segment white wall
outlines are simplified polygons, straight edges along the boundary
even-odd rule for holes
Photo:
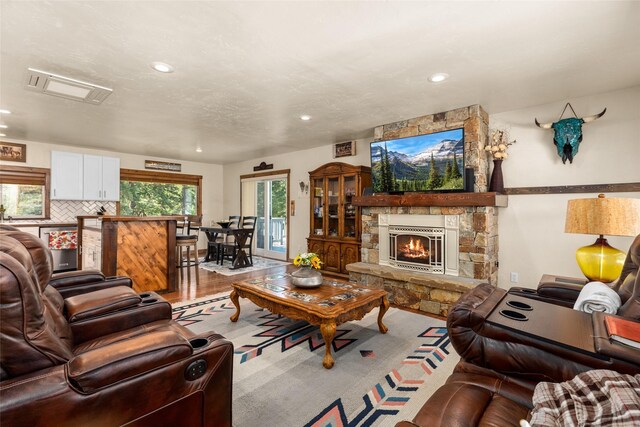
[[[357,165],[370,165],[369,140],[357,140],[356,145],[356,156],[333,159],[332,144],[320,147],[241,162],[224,166],[224,217],[240,214],[240,176],[254,173],[253,167],[263,161],[268,164],[273,163],[273,170],[290,169],[290,199],[295,201],[295,215],[290,218],[289,256],[293,258],[297,253],[306,251],[306,239],[309,234],[309,222],[310,198],[309,194],[300,194],[299,181],[309,182],[309,172],[324,164],[335,161]]]
[[[489,116],[491,128],[500,124],[510,126],[511,136],[518,142],[509,148],[509,157],[503,164],[505,187],[549,186],[640,182],[640,86],[624,90],[586,97],[566,99],[557,102]],[[567,200],[596,197],[595,193],[577,194],[533,195],[509,196],[509,206],[499,211],[499,286],[506,288],[516,285],[510,282],[510,272],[518,272],[520,286],[535,287],[543,273],[582,277],[575,260],[575,252],[578,247],[592,244],[597,236],[563,233]],[[606,114],[597,121],[583,125],[584,138],[573,164],[563,164],[553,144],[553,131],[540,129],[534,125],[534,117],[541,122],[556,122],[567,101],[571,102],[578,116],[594,115],[607,108]],[[611,245],[626,252],[634,238],[605,236]],[[640,198],[640,192],[607,193],[606,197]]]
[[[14,164],[34,167],[51,168],[51,151],[65,151],[108,156],[120,158],[122,168],[144,170],[144,160],[155,160],[178,163],[182,164],[182,173],[198,175],[202,175],[203,179],[202,203],[203,223],[208,224],[213,220],[222,217],[223,211],[222,207],[223,191],[222,187],[223,169],[221,165],[192,162],[115,152],[37,142],[12,140],[5,138],[5,140],[18,143],[23,143],[27,145],[27,163]],[[202,236],[200,247],[207,247]]]

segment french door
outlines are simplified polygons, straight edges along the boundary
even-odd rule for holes
[[[242,188],[242,216],[252,215],[257,217],[256,226],[253,242],[253,253],[257,255],[275,259],[287,260],[288,232],[288,174],[241,178]]]

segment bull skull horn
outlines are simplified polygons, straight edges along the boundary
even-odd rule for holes
[[[606,111],[606,107],[601,113],[595,115],[589,116],[582,118],[583,122],[586,123],[592,122],[598,119],[604,115]]]
[[[535,124],[539,127],[545,129],[551,129],[553,124],[554,123],[539,123],[537,120],[537,118],[535,118]],[[604,114],[604,113],[605,112],[601,113]]]

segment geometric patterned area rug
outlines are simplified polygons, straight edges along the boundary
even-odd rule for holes
[[[411,420],[434,391],[444,383],[460,358],[451,347],[444,321],[390,307],[382,320],[389,329],[387,334],[380,334],[377,324],[377,307],[361,320],[339,324],[332,350],[336,365],[331,370],[323,369],[324,341],[318,327],[270,313],[245,299],[240,299],[241,315],[235,324],[228,319],[236,311],[227,294],[219,294],[184,303],[174,304],[173,318],[196,333],[210,330],[221,334],[234,343],[233,400],[233,425],[237,427],[269,426],[280,427],[305,426],[313,427],[392,426],[402,420]]]
[[[216,261],[204,262],[199,263],[200,268],[226,276],[230,276],[250,272],[262,270],[270,268],[290,264],[287,262],[265,258],[257,256],[253,256],[253,266],[238,269],[234,270],[230,269],[232,263],[229,261],[224,262],[223,265],[216,264]]]

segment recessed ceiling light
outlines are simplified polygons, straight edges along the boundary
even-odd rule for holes
[[[1,133],[0,132],[0,137],[5,137],[6,135],[7,134]]]
[[[161,62],[152,62],[151,64],[152,68],[159,72],[166,73],[172,73],[174,70],[172,66],[168,64]]]
[[[2,124],[1,123],[0,128],[5,129],[9,128],[8,127],[7,125]]]
[[[4,109],[0,109],[0,114],[11,114],[11,111]]]
[[[306,121],[307,121],[311,120],[311,116],[309,115],[301,115],[300,118],[301,120]]]
[[[429,81],[433,83],[438,83],[443,81],[450,77],[449,76],[449,75],[445,73],[435,73],[428,78]]]
[[[203,151],[202,148],[198,147],[195,151],[199,153],[201,153]]]

